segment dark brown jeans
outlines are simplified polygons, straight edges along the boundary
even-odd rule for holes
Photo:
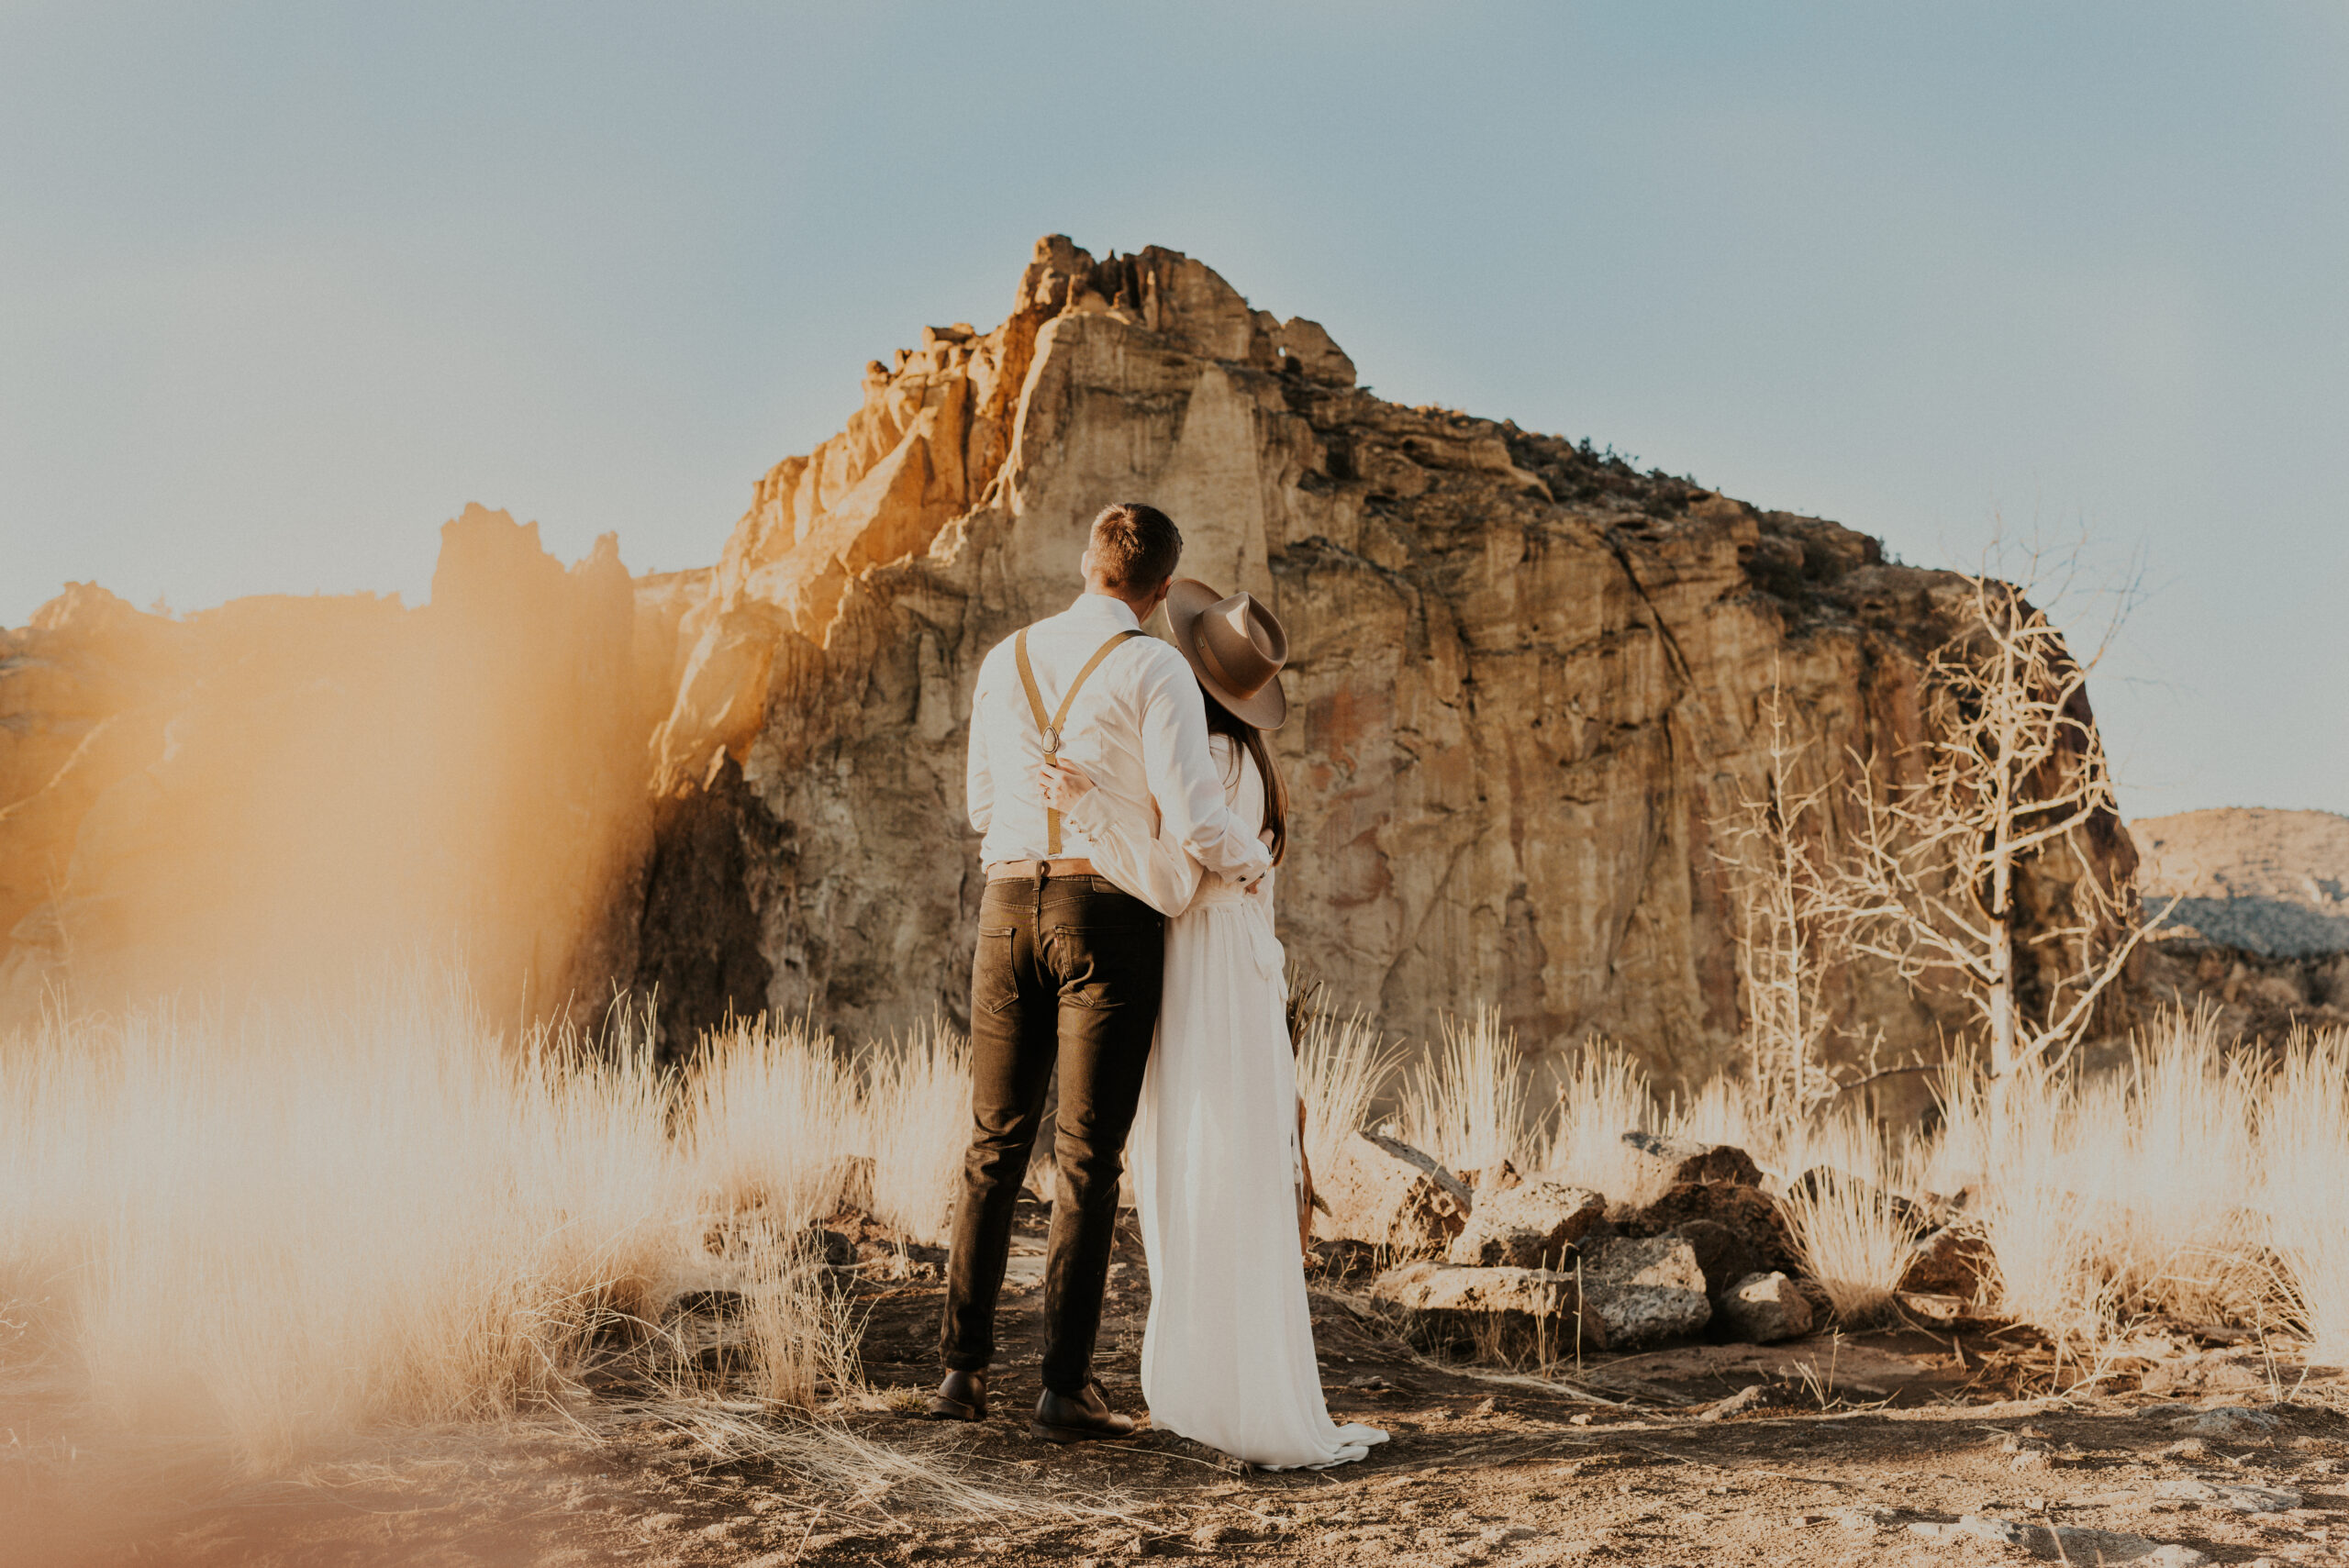
[[[1081,1394],[1089,1374],[1113,1240],[1124,1147],[1138,1103],[1161,1001],[1165,917],[1101,877],[990,882],[983,898],[973,976],[973,1131],[955,1215],[941,1342],[944,1365],[952,1370],[983,1370],[995,1353],[994,1316],[1005,1273],[1016,1204],[1056,1065],[1060,1075],[1054,1154],[1057,1170],[1045,1271],[1043,1385],[1061,1395]]]

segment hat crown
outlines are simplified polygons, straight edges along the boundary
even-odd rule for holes
[[[1288,639],[1279,621],[1264,605],[1244,591],[1226,596],[1197,579],[1177,578],[1170,585],[1166,606],[1170,636],[1191,666],[1204,691],[1244,722],[1264,730],[1278,729],[1287,718],[1288,706],[1278,677],[1289,656]]]
[[[1219,680],[1241,699],[1252,697],[1272,681],[1286,663],[1287,650],[1282,628],[1243,590],[1221,600],[1201,614],[1197,624],[1198,652]]]

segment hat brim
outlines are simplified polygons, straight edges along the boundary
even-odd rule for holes
[[[1195,579],[1176,578],[1170,585],[1164,606],[1172,641],[1190,665],[1203,688],[1242,721],[1263,730],[1276,730],[1285,723],[1289,708],[1277,673],[1252,695],[1243,698],[1231,692],[1202,662],[1197,646],[1197,622],[1203,614],[1228,596]]]

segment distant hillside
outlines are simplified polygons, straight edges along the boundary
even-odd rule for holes
[[[2130,826],[2141,860],[2140,875],[2147,904],[2156,911],[2175,896],[2180,900],[2163,935],[2196,937],[2276,958],[2349,951],[2349,817],[2323,811],[2219,807],[2137,821]]]

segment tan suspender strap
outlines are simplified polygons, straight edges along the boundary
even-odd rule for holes
[[[1074,698],[1090,675],[1120,642],[1144,635],[1139,629],[1119,631],[1108,639],[1082,667],[1064,694],[1056,712],[1048,719],[1028,651],[1026,628],[1022,628],[1015,638],[1015,661],[1035,721],[1039,728],[1047,762],[1055,760],[1060,748],[1062,731]],[[1046,859],[1058,857],[1061,850],[1061,816],[1055,809],[1046,808],[1047,840]]]

